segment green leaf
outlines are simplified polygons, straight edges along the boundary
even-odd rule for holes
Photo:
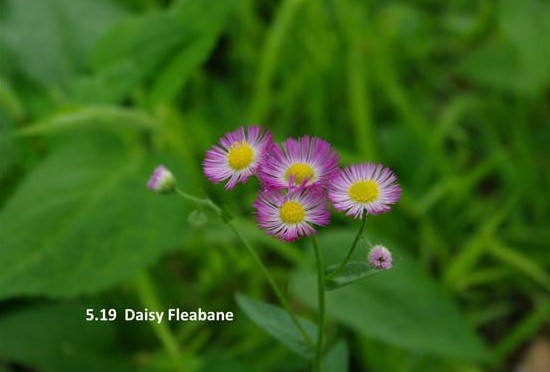
[[[122,17],[124,13],[111,2],[104,0],[11,0],[7,2],[0,34],[5,43],[15,54],[24,72],[31,77],[44,84],[55,84],[64,83],[78,71],[83,68],[88,57],[89,50],[96,41],[108,28]]]
[[[306,358],[312,358],[313,352],[284,309],[258,300],[253,299],[242,294],[238,293],[235,297],[239,306],[253,322],[295,353]],[[299,317],[298,320],[312,340],[316,340],[317,329],[316,325],[309,320]]]
[[[40,135],[56,133],[82,128],[96,129],[101,126],[111,129],[116,128],[131,128],[143,130],[150,130],[155,128],[154,119],[144,113],[133,110],[108,106],[87,107],[77,108],[61,113],[55,115],[47,119],[31,124],[17,132],[17,136],[25,136]]]
[[[183,24],[168,12],[157,12],[126,19],[110,29],[98,42],[92,51],[91,62],[94,69],[100,74],[107,74],[106,70],[128,70],[133,72],[132,83],[137,84],[151,77],[162,64],[167,60],[185,43],[190,40],[190,36]],[[130,84],[126,89],[132,88]]]
[[[361,280],[384,270],[373,269],[367,262],[348,262],[345,266],[341,273],[334,277],[329,278],[325,283],[325,288],[328,290],[333,290],[353,283]],[[326,275],[329,275],[337,269],[340,265],[333,265],[326,269]]]
[[[9,82],[0,76],[0,109],[4,110],[15,120],[21,120],[24,118],[25,114],[24,108],[20,98],[18,96],[9,83]]]
[[[93,322],[89,323],[84,321],[85,307],[78,304],[61,304],[43,306],[22,310],[4,315],[0,321],[0,332],[3,341],[0,350],[0,359],[4,362],[14,362],[29,368],[47,372],[82,371],[132,371],[132,366],[129,360],[124,358],[122,352],[117,349],[113,323],[105,322]]]
[[[375,276],[366,281],[359,282],[336,291],[327,292],[327,312],[329,317],[346,326],[367,336],[407,349],[462,360],[482,360],[487,356],[485,347],[451,300],[447,293],[414,262],[392,244],[383,244],[392,250],[394,258],[394,267],[390,270]],[[355,231],[336,231],[318,237],[323,256],[328,263],[337,262],[342,258],[336,256],[334,247],[344,247],[353,240]],[[316,278],[313,272],[301,270],[293,274],[293,291],[311,307],[316,307]]]
[[[7,202],[0,215],[2,230],[2,258],[0,265],[1,298],[34,295],[53,297],[71,297],[107,289],[133,276],[138,271],[157,261],[164,252],[178,248],[184,236],[188,211],[176,196],[159,196],[146,189],[145,184],[156,163],[145,161],[138,155],[128,155],[121,151],[123,145],[110,136],[88,136],[82,139],[74,139],[53,153],[30,173]]]
[[[142,82],[143,74],[140,67],[130,61],[123,61],[108,67],[93,75],[80,77],[71,81],[69,88],[69,94],[73,102],[80,103],[104,104],[111,103],[119,103],[129,96],[136,87]]]
[[[327,372],[334,372],[349,371],[349,352],[347,344],[344,340],[339,340],[324,356],[322,362],[322,371]]]
[[[156,79],[153,85],[151,95],[151,102],[154,104],[172,99],[184,85],[191,73],[201,65],[207,58],[214,47],[219,35],[222,30],[233,1],[194,1],[185,1],[176,11],[177,16],[180,22],[185,25],[185,31],[193,36],[186,43],[181,46],[181,50],[172,57]]]
[[[518,89],[532,91],[547,87],[550,82],[550,48],[541,46],[548,44],[548,37],[550,30],[550,7],[548,3],[536,0],[522,0],[521,2],[513,0],[504,0],[499,3],[498,10],[499,14],[499,26],[506,39],[513,45],[517,53],[517,58],[520,68],[520,74],[517,78]]]
[[[535,92],[545,88],[550,84],[550,48],[540,47],[547,44],[547,36],[550,31],[550,7],[541,1],[531,0],[520,1],[510,0],[499,1],[498,10],[498,20],[501,37],[491,40],[466,56],[459,66],[459,70],[469,78],[482,85],[498,89],[521,92]]]

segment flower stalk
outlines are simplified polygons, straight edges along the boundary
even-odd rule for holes
[[[210,210],[224,222],[250,254],[269,284],[303,340],[313,353],[313,371],[321,372],[324,347],[325,315],[325,290],[336,288],[328,281],[344,272],[364,233],[367,215],[375,215],[389,212],[393,204],[397,203],[401,196],[401,190],[394,172],[381,164],[363,162],[339,169],[339,155],[327,141],[317,137],[303,136],[299,138],[289,138],[280,144],[274,143],[272,133],[259,126],[248,126],[229,132],[207,151],[203,163],[203,174],[213,183],[225,183],[225,189],[230,190],[254,176],[260,180],[261,187],[254,204],[257,226],[267,234],[287,243],[309,236],[311,240],[316,262],[318,310],[318,327],[317,338],[314,342],[291,309],[288,301],[275,280],[257,253],[234,224],[230,214],[209,199],[192,196],[178,188],[174,177],[166,167],[158,166],[147,184],[151,190],[160,194],[176,193],[184,199],[197,205],[201,210]],[[337,210],[353,218],[361,219],[361,225],[350,248],[336,270],[326,273],[316,237],[317,228],[329,225],[330,217],[328,202]],[[335,279],[342,286],[361,279],[374,272],[391,269],[392,265],[391,252],[381,245],[376,245],[369,251],[368,260],[370,267],[360,263],[353,266],[362,270],[354,277],[343,275]],[[156,330],[166,347],[174,355],[177,350],[162,330]],[[201,224],[205,218],[196,220]]]
[[[323,342],[325,318],[325,305],[324,268],[322,259],[315,235],[311,235],[311,240],[315,255],[317,272],[317,281],[318,303],[318,335],[316,347],[316,351],[314,361],[314,371],[321,371],[321,363],[323,352]]]
[[[300,323],[297,318],[291,310],[289,303],[273,277],[256,252],[231,221],[231,218],[224,218],[224,212],[221,208],[209,199],[204,199],[195,197],[184,192],[180,189],[176,188],[177,193],[183,198],[196,204],[199,206],[203,206],[211,209],[214,213],[220,217],[250,254],[268,281],[277,298],[302,336],[305,342],[312,348],[314,348],[315,344]],[[228,215],[226,211],[225,215]]]
[[[325,277],[325,281],[335,277],[341,273],[344,269],[346,265],[349,261],[353,254],[363,233],[365,227],[366,221],[366,216],[365,214],[361,220],[361,224],[357,234],[353,242],[344,259],[336,270],[329,274]]]

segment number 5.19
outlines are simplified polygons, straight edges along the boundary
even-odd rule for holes
[[[99,312],[100,316],[96,316],[94,313],[94,310],[89,308],[90,309],[86,309],[86,321],[112,321],[116,319],[117,315],[116,310],[114,309],[100,309]]]

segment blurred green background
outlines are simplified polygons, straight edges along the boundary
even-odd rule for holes
[[[257,327],[238,308],[233,297],[237,291],[276,304],[275,298],[252,260],[227,229],[211,215],[206,223],[191,214],[193,207],[175,196],[160,197],[146,190],[145,182],[157,163],[166,163],[189,194],[208,195],[233,211],[244,234],[251,241],[290,296],[293,308],[304,317],[315,319],[315,288],[310,276],[311,248],[308,243],[282,244],[257,231],[250,213],[258,186],[256,179],[228,193],[204,180],[200,167],[205,151],[226,132],[244,124],[259,123],[273,131],[276,141],[306,134],[324,137],[341,153],[341,165],[368,160],[382,162],[396,171],[405,194],[390,214],[368,218],[368,238],[394,250],[395,269],[328,295],[328,345],[342,340],[327,371],[499,371],[544,361],[549,352],[550,234],[550,2],[539,0],[466,1],[248,0],[1,0],[0,119],[1,153],[0,370],[76,371],[171,370],[200,371],[307,371],[307,361],[294,355]],[[133,322],[84,322],[85,308],[141,308],[146,304],[165,309],[172,307],[236,312],[233,323],[166,323],[162,326]],[[319,237],[326,264],[340,261],[359,225],[333,211],[332,223]],[[178,355],[166,345],[166,331],[177,341]],[[356,256],[362,260],[367,252],[364,246]]]

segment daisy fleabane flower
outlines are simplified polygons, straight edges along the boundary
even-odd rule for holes
[[[305,183],[307,187],[317,185],[326,186],[327,182],[338,172],[338,154],[334,151],[329,143],[317,137],[304,136],[297,139],[289,138],[279,146],[275,145],[272,148],[266,160],[259,169],[259,179],[264,183],[267,188],[280,189],[286,189],[289,185],[289,181],[293,178],[296,186]]]
[[[397,176],[389,169],[380,164],[366,163],[361,163],[344,168],[339,172],[338,176],[333,179],[328,189],[328,197],[335,208],[340,211],[345,211],[347,215],[356,218],[363,218],[364,212],[374,215],[387,212],[399,199],[401,194],[401,188],[396,184]]]
[[[320,187],[314,186],[309,188],[300,187],[292,188],[285,192],[280,190],[270,189],[260,192],[254,205],[256,210],[256,214],[258,226],[268,234],[278,238],[284,241],[293,241],[305,236],[309,236],[317,232],[312,225],[323,226],[328,225],[330,216],[326,204],[324,191]]]
[[[369,264],[375,269],[384,270],[388,270],[392,268],[392,256],[390,251],[385,247],[381,245],[375,245],[370,251],[368,255]]]
[[[250,176],[255,175],[259,166],[265,158],[267,152],[273,145],[271,132],[263,131],[259,126],[249,126],[245,130],[244,126],[232,132],[227,133],[224,137],[220,139],[219,145],[214,145],[211,149],[207,151],[203,164],[203,170],[206,177],[212,182],[217,183],[227,180],[224,188],[231,189],[239,182],[243,183],[247,181]]]

